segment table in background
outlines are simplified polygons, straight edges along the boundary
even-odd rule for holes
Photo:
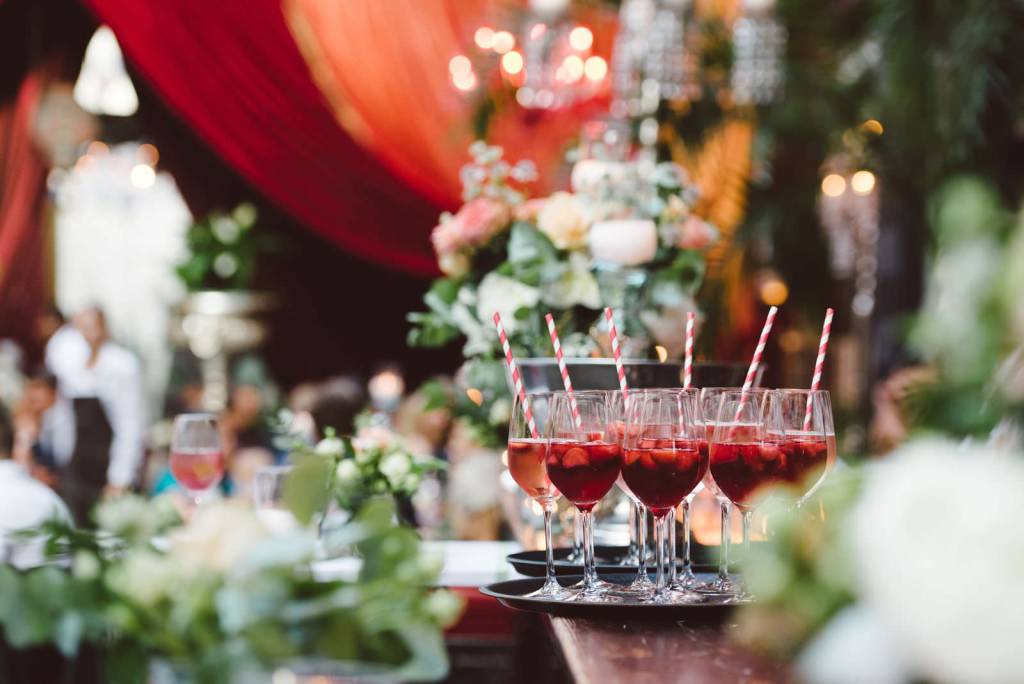
[[[792,683],[796,679],[789,668],[758,656],[729,641],[718,627],[699,625],[690,626],[677,622],[660,622],[646,621],[626,622],[554,617],[549,620],[551,631],[572,676],[577,684],[606,684],[610,682],[627,682],[631,684],[716,684],[748,682],[752,684]]]

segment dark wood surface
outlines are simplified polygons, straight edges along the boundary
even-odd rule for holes
[[[794,682],[795,678],[789,668],[758,656],[728,640],[719,627],[668,622],[619,622],[554,617],[549,620],[551,631],[572,676],[577,684],[606,684],[610,683],[647,684],[725,684],[729,683],[772,684]]]

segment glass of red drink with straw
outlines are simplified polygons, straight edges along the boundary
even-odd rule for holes
[[[552,518],[559,493],[548,478],[546,462],[549,445],[549,438],[545,431],[551,407],[551,393],[532,393],[524,396],[532,411],[536,432],[530,427],[522,400],[518,394],[514,395],[509,430],[507,457],[510,474],[523,491],[540,505],[543,511],[546,558],[546,576],[544,585],[529,596],[551,598],[566,598],[570,593],[557,582],[554,565],[552,538]]]
[[[677,510],[673,510],[673,518],[669,524],[669,556],[672,561],[670,568],[670,589],[676,591],[687,591],[695,589],[699,584],[692,568],[691,547],[690,502],[706,485],[710,478],[706,465],[708,461],[708,450],[700,398],[700,390],[692,387],[685,387],[677,390],[680,394],[680,400],[688,405],[688,409],[694,423],[694,436],[699,452],[705,463],[704,474],[701,481],[681,502]],[[681,513],[682,533],[682,544],[681,567],[677,573],[676,522],[676,513]]]
[[[743,547],[749,551],[750,525],[751,517],[765,488],[776,481],[775,473],[781,456],[780,445],[767,436],[767,408],[769,391],[749,389],[745,390],[727,390],[721,393],[714,426],[709,441],[710,471],[718,489],[742,513]],[[732,593],[737,600],[749,600],[751,596],[740,587],[722,586],[723,593]],[[722,555],[727,568],[730,546],[731,529],[723,533]]]
[[[830,398],[826,390],[783,389],[771,392],[769,396],[769,436],[781,446],[781,458],[774,468],[780,492],[792,494],[798,507],[817,490],[834,463],[835,455],[835,438]]]
[[[676,560],[669,557],[667,525],[675,508],[701,481],[707,469],[707,459],[701,456],[693,402],[685,400],[683,390],[652,390],[638,392],[636,397],[631,397],[622,457],[624,481],[648,509],[654,519],[656,556],[658,560],[655,590],[648,600],[658,603],[671,602],[698,602],[703,600],[700,595],[688,590],[668,592],[669,564]]]
[[[179,414],[174,421],[169,463],[172,474],[180,486],[187,492],[194,504],[198,504],[203,497],[220,483],[224,472],[224,459],[216,415],[205,413]]]
[[[572,402],[568,392],[557,392],[552,395],[547,430],[550,441],[546,463],[549,479],[567,499],[574,504],[582,521],[584,562],[583,578],[574,588],[574,600],[599,602],[617,600],[606,592],[613,586],[597,578],[594,557],[592,510],[614,485],[621,470],[620,449],[609,414],[607,392],[577,392]]]

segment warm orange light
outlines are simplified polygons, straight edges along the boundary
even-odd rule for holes
[[[861,126],[863,131],[872,133],[876,135],[882,135],[884,131],[884,128],[879,120],[873,119],[867,119]]]
[[[578,51],[584,51],[590,48],[593,43],[593,33],[587,28],[582,26],[578,26],[571,31],[569,35],[569,42],[572,48]]]
[[[507,73],[512,75],[520,73],[522,71],[524,63],[523,56],[517,51],[513,50],[504,54],[501,60],[502,67]]]
[[[483,394],[479,389],[470,387],[466,389],[466,395],[472,402],[478,406],[482,405],[483,401]]]
[[[665,347],[660,345],[656,345],[655,348],[656,353],[660,362],[665,362],[668,357],[668,352]]]
[[[583,76],[584,70],[584,62],[578,55],[569,55],[563,62],[560,70],[564,72],[564,80],[571,82],[577,81]]]
[[[450,74],[454,77],[460,76],[464,76],[471,73],[472,69],[472,65],[468,57],[460,54],[453,57],[451,59],[448,66]]]
[[[471,71],[467,73],[455,75],[452,77],[452,81],[456,88],[461,91],[468,91],[473,89],[476,87],[477,81],[475,74]]]
[[[153,144],[145,143],[140,145],[136,153],[138,159],[151,166],[155,166],[159,159],[159,151]]]
[[[766,305],[773,306],[781,306],[788,298],[789,291],[787,284],[777,277],[772,277],[764,282],[760,288],[760,293],[762,300]]]
[[[872,191],[875,185],[875,176],[870,171],[862,170],[853,174],[850,184],[853,191],[859,195],[867,195]]]
[[[474,37],[474,41],[478,48],[485,50],[491,49],[493,45],[495,33],[493,29],[486,26],[482,26],[476,30]]]
[[[823,180],[821,186],[822,192],[829,197],[839,197],[845,192],[846,186],[846,181],[840,174],[828,174]]]
[[[100,141],[93,141],[87,146],[86,154],[93,155],[99,155],[106,154],[109,150],[108,146],[104,143]]]
[[[606,76],[608,69],[607,63],[602,57],[596,56],[591,56],[584,62],[584,71],[587,78],[593,81],[600,81]]]
[[[515,38],[510,32],[502,30],[495,33],[493,37],[492,49],[499,54],[504,54],[515,48]]]

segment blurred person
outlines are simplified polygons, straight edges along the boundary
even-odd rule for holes
[[[57,378],[44,369],[39,369],[26,380],[23,396],[14,417],[15,433],[15,443],[14,460],[26,467],[33,476],[51,487],[57,487],[60,468],[69,461],[73,446],[73,418],[70,414],[68,403],[60,400],[57,389]]]
[[[396,430],[420,452],[432,455],[439,458],[445,458],[445,447],[451,429],[452,419],[450,410],[446,407],[427,409],[429,397],[420,389],[403,399],[395,413],[393,421]]]
[[[11,458],[14,450],[14,429],[9,413],[0,405],[0,560],[24,568],[40,564],[43,559],[44,539],[38,538],[15,541],[8,536],[12,532],[36,527],[49,520],[56,518],[67,521],[70,517],[67,508],[60,498],[52,489],[32,478],[26,469]]]
[[[100,498],[121,495],[135,483],[144,457],[144,432],[145,426],[142,371],[139,362],[133,354],[111,340],[103,310],[91,306],[77,314],[72,322],[86,344],[86,355],[79,355],[70,334],[60,345],[60,357],[50,366],[57,376],[61,393],[70,401],[74,424],[74,444],[69,460],[62,470],[60,489],[77,523],[86,525],[90,510]]]
[[[259,388],[250,384],[239,384],[232,389],[225,409],[219,420],[225,453],[232,453],[238,450],[248,448],[258,448],[271,449],[273,445],[273,437],[268,426],[264,397]]]
[[[36,341],[44,350],[44,365],[58,377],[85,362],[89,355],[89,346],[79,329],[74,325],[66,320],[60,309],[54,304],[50,302],[36,318],[35,327]]]
[[[341,376],[324,382],[321,395],[314,404],[312,414],[318,439],[323,437],[327,428],[332,428],[338,435],[349,435],[355,432],[355,417],[365,408],[366,398],[361,384],[353,378],[346,376]]]

